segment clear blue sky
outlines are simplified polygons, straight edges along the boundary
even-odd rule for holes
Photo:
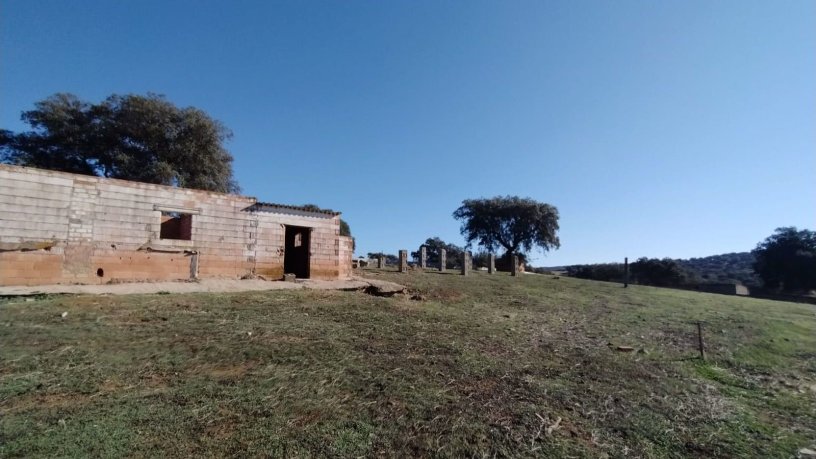
[[[201,107],[235,132],[228,147],[235,157],[235,174],[245,193],[271,202],[312,203],[342,211],[358,241],[358,253],[414,249],[430,235],[462,245],[458,223],[450,216],[463,199],[507,194],[533,197],[559,207],[562,249],[535,257],[536,264],[550,265],[621,260],[624,256],[689,257],[748,250],[779,226],[794,225],[813,229],[816,216],[816,3],[812,1],[379,1],[290,2],[62,1],[0,1],[0,128],[22,130],[19,113],[54,92],[71,92],[95,102],[113,93],[162,93],[177,105]]]

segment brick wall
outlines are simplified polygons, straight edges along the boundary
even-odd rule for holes
[[[102,283],[112,281],[169,280],[190,278],[193,253],[198,253],[198,277],[239,277],[255,273],[275,279],[283,277],[284,225],[294,225],[312,228],[310,266],[311,278],[335,278],[348,275],[341,258],[342,239],[339,235],[339,216],[275,206],[258,206],[255,198],[11,166],[0,165],[0,285],[32,285],[54,283]],[[191,214],[191,241],[160,239],[162,211]]]

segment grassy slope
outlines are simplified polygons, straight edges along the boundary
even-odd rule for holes
[[[350,456],[371,455],[642,456],[786,457],[816,442],[816,307],[637,286],[624,290],[619,285],[547,276],[497,276],[371,272],[371,276],[403,282],[425,299],[379,298],[351,292],[288,291],[218,294],[49,297],[26,303],[18,299],[0,306],[0,457],[71,455],[249,455]],[[706,365],[695,359],[696,319],[705,321],[710,360]],[[646,349],[647,353],[621,353],[608,343]]]

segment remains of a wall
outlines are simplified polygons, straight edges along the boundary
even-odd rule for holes
[[[264,273],[275,279],[283,276],[284,225],[295,225],[313,228],[311,238],[311,278],[336,278],[344,274],[339,257],[342,250],[339,232],[339,216],[281,208],[268,212],[257,209],[255,198],[4,165],[0,165],[0,285],[32,285],[56,283],[103,283],[112,281],[173,280],[191,278],[193,253],[198,255],[197,276],[202,277],[239,277],[255,273]],[[161,239],[162,212],[192,214],[189,240]]]
[[[342,256],[342,239],[350,239],[339,236],[339,216],[301,211],[279,206],[258,204],[254,208],[254,214],[257,219],[257,238],[255,246],[257,263],[255,269],[256,274],[275,279],[283,277],[283,266],[285,242],[285,225],[311,228],[309,265],[310,277],[317,279],[331,279],[350,276],[351,264],[351,253],[347,254],[345,260]]]
[[[342,236],[338,236],[338,246],[339,248],[338,253],[339,277],[344,278],[352,277],[352,262],[354,247],[354,242],[352,237]]]

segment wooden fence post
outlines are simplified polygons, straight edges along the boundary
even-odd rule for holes
[[[629,278],[629,272],[628,257],[625,257],[624,272],[624,288],[628,288]]]

